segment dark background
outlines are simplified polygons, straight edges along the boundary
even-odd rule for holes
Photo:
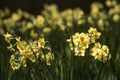
[[[90,8],[90,4],[96,1],[98,2],[102,2],[104,5],[105,1],[106,0],[0,0],[0,8],[2,8],[6,7],[11,8],[9,9],[13,12],[17,10],[19,8],[23,9],[24,10],[30,12],[28,13],[36,14],[40,13],[41,10],[43,10],[43,5],[46,4],[57,4],[59,9],[60,10],[64,10],[68,8],[74,8],[79,7],[85,11],[87,14],[89,12]]]

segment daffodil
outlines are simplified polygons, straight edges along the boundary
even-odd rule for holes
[[[109,52],[109,48],[105,45],[103,45],[101,49],[102,49],[103,55],[104,56],[108,56]]]
[[[11,51],[15,51],[15,49],[14,49],[12,44],[9,45],[11,46],[6,47]]]
[[[114,14],[113,16],[113,20],[114,22],[118,22],[120,20],[120,16],[118,14]]]
[[[80,49],[76,47],[75,50],[75,56],[85,56],[85,50],[84,49]]]
[[[51,32],[51,28],[49,27],[45,27],[43,30],[43,32],[47,34]]]
[[[24,53],[25,52],[28,45],[27,44],[25,41],[19,41],[21,42],[16,42],[17,46],[17,49],[22,53]]]
[[[101,58],[102,54],[102,50],[98,48],[93,48],[92,51],[91,55],[96,59]]]
[[[13,70],[19,69],[21,65],[18,61],[17,63],[17,60],[16,60],[14,55],[11,55],[10,59],[10,63]]]
[[[27,66],[26,59],[24,56],[21,56],[20,59],[21,63],[20,61],[21,65],[21,66],[26,67]]]
[[[30,36],[34,39],[36,39],[38,36],[37,32],[33,29],[32,29],[30,33]]]
[[[44,48],[45,44],[45,42],[44,38],[39,38],[38,43],[38,47],[43,48]]]
[[[47,52],[49,53],[45,55],[45,60],[47,64],[47,65],[51,65],[51,60],[55,59],[54,58],[54,57],[53,53]]]
[[[21,16],[19,14],[15,13],[13,13],[11,17],[12,20],[16,22],[16,21],[20,20]]]
[[[11,39],[12,39],[12,35],[8,33],[4,34],[4,35],[6,42],[10,43]]]
[[[43,25],[45,21],[44,17],[42,15],[38,15],[36,19],[36,22],[35,23],[38,28],[41,28]]]
[[[79,39],[80,39],[80,43],[81,47],[85,49],[89,47],[90,42],[90,38],[87,33],[85,34],[86,33],[81,33]]]

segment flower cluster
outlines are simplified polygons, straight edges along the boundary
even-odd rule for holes
[[[102,60],[103,58],[103,61],[106,61],[108,57],[109,53],[109,50],[107,46],[105,45],[101,46],[101,44],[100,43],[96,43],[96,40],[99,39],[99,38],[101,34],[102,33],[98,32],[96,28],[92,28],[92,26],[88,31],[88,33],[82,33],[84,32],[80,33],[75,33],[71,38],[67,40],[69,43],[69,45],[72,51],[73,49],[75,53],[75,56],[85,56],[86,48],[87,50],[90,46],[90,44],[96,45],[91,49],[91,54],[95,59]],[[109,58],[110,60],[110,57]]]
[[[94,47],[91,49],[91,54],[94,58],[100,60],[98,61],[103,61],[104,62],[110,59],[111,58],[111,54],[110,56],[109,52],[110,54],[108,46],[104,45],[102,45],[99,43],[95,43]]]
[[[88,47],[90,43],[90,38],[87,33],[83,33],[79,34],[80,33],[74,33],[76,34],[71,37],[73,38],[66,40],[70,42],[70,48],[73,50],[75,50],[75,55],[78,56],[85,56],[85,49],[88,48]]]
[[[96,28],[90,28],[88,31],[89,36],[91,41],[91,43],[95,43],[96,39],[100,39],[99,38],[101,34],[102,33],[98,32]]]
[[[10,46],[6,47],[11,51],[15,53],[11,55],[10,62],[11,66],[13,70],[18,69],[22,66],[22,67],[26,67],[27,65],[26,61],[29,60],[32,62],[35,62],[39,59],[46,62],[47,65],[51,65],[51,62],[54,58],[54,56],[52,52],[51,51],[50,47],[48,45],[46,48],[46,43],[47,43],[44,38],[39,38],[39,40],[34,41],[30,41],[28,42],[24,40],[21,40],[20,37],[13,37],[11,34],[8,33],[4,34],[4,35],[6,42],[8,42]],[[15,42],[14,44],[11,43],[14,38]]]
[[[106,4],[108,8],[109,6],[108,15],[112,17],[112,19],[114,22],[118,22],[120,19],[120,14],[119,16],[120,12],[120,5],[114,0],[106,0]]]

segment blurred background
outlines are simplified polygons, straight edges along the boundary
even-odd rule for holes
[[[85,11],[87,14],[89,12],[90,8],[91,7],[89,7],[92,2],[97,2],[95,1],[103,3],[104,5],[105,1],[106,0],[0,0],[0,8],[3,8],[7,7],[13,12],[14,12],[19,8],[28,12],[32,14],[38,14],[42,11],[40,10],[43,10],[44,6],[44,4],[57,4],[59,9],[60,10],[64,10],[68,8],[74,8],[79,7]]]

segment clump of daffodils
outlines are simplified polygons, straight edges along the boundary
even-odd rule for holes
[[[39,38],[38,40],[34,41],[30,41],[28,42],[24,40],[20,40],[22,39],[19,37],[13,37],[11,34],[7,33],[8,34],[4,34],[4,36],[7,43],[8,41],[9,45],[7,48],[11,51],[15,53],[11,55],[10,62],[11,66],[13,70],[18,69],[21,67],[25,67],[27,66],[27,62],[26,64],[27,60],[28,60],[32,62],[35,62],[39,59],[46,62],[47,65],[51,65],[51,62],[54,58],[54,56],[52,52],[51,51],[50,47],[47,46],[46,48],[46,43],[47,43],[44,38]],[[11,43],[14,38],[15,42],[14,44]]]
[[[120,12],[120,6],[117,2],[116,0],[106,0],[106,6],[110,9],[108,11],[108,15],[111,17],[114,22],[119,22],[120,18],[120,14],[119,16]]]
[[[69,41],[70,46],[71,50],[74,50],[75,52],[75,56],[85,56],[85,48],[86,50],[89,46],[90,42],[90,38],[87,33],[82,33],[78,34],[80,33],[76,33],[71,37],[73,38],[66,40]]]
[[[98,29],[94,28],[91,27],[88,31],[88,34],[90,38],[91,42],[91,43],[95,43],[96,40],[100,38],[101,33],[96,30]]]
[[[110,56],[109,52],[110,54],[109,49],[107,45],[102,45],[99,43],[95,43],[94,47],[91,49],[91,54],[94,58],[100,60],[98,61],[103,61],[104,62],[110,59],[111,58],[111,54]]]
[[[78,33],[78,32],[73,35],[72,36],[71,38],[67,40],[69,43],[70,49],[74,51],[76,57],[77,56],[85,56],[85,53],[88,48],[90,48],[91,43],[92,45],[96,45],[91,49],[89,50],[91,50],[90,55],[91,55],[96,59],[100,60],[101,61],[106,61],[108,59],[109,53],[109,48],[105,45],[101,46],[101,44],[100,43],[96,43],[96,40],[100,38],[101,33],[96,30],[98,29],[94,28],[91,27],[88,31],[88,33],[85,33],[81,32],[83,33]],[[110,60],[110,57],[109,58]]]

